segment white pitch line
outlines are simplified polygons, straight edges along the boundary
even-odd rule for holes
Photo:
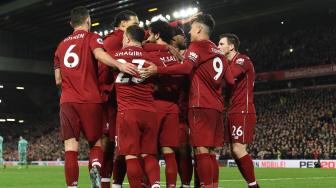
[[[336,177],[305,177],[303,178],[278,178],[262,179],[257,179],[257,181],[275,181],[290,180],[303,180],[312,179],[316,180],[323,179],[336,179]],[[218,180],[221,182],[238,182],[243,181],[245,180],[239,179],[233,179],[231,180]]]
[[[304,178],[280,178],[264,179],[257,179],[257,181],[274,181],[291,180],[303,180],[312,179],[316,180],[325,179],[336,179],[336,177],[306,177]],[[234,179],[230,180],[218,180],[221,182],[243,182],[246,180],[240,179]],[[163,181],[159,183],[163,184],[163,185],[160,186],[162,187],[166,187],[166,185],[164,185],[166,182]],[[123,183],[128,185],[130,184],[127,183]],[[217,187],[220,188],[225,188],[223,187]],[[193,188],[192,185],[191,188]]]

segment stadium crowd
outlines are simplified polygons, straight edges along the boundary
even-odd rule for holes
[[[275,93],[256,95],[255,99],[257,111],[257,121],[256,132],[253,144],[249,146],[250,154],[256,159],[336,159],[336,146],[333,138],[336,138],[336,104],[332,101],[336,101],[336,88],[329,88],[327,89],[306,89],[293,92]],[[231,159],[229,148],[226,146],[220,152],[220,159]]]
[[[252,156],[256,159],[312,159],[316,158],[327,159],[336,159],[336,144],[333,140],[336,136],[336,103],[332,102],[336,100],[336,88],[326,88],[324,89],[306,89],[293,92],[275,93],[256,95],[255,99],[258,117],[254,142],[249,148]],[[28,152],[28,160],[62,160],[64,155],[63,146],[59,139],[59,128],[54,129],[51,127],[59,127],[56,120],[54,123],[46,126],[51,128],[39,132],[35,132],[32,136],[25,138],[29,141]],[[5,140],[4,157],[5,160],[17,160],[17,139],[12,138],[9,140]],[[79,159],[86,160],[87,156],[88,147],[87,143],[83,141],[80,145]],[[222,150],[219,151],[220,159],[229,159],[231,158],[228,146],[224,146]]]
[[[325,64],[332,64],[336,63],[336,48],[334,44],[336,41],[336,37],[334,33],[336,32],[336,27],[326,26],[317,26],[315,27],[310,27],[306,29],[300,29],[292,31],[281,31],[263,36],[259,39],[252,38],[251,40],[242,41],[241,50],[249,56],[253,60],[256,72],[266,72],[276,70],[282,70]]]

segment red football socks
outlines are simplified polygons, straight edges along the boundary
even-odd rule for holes
[[[194,171],[194,187],[196,188],[200,188],[201,187],[200,182],[200,181],[197,171],[197,164],[196,155],[195,157],[194,160],[195,158],[194,169],[193,167]]]
[[[158,161],[155,156],[151,155],[148,155],[144,157],[143,158],[145,166],[145,171],[152,187],[156,185],[160,185],[160,167]]]
[[[123,182],[126,174],[126,164],[124,156],[118,156],[116,160],[115,161],[113,168],[113,184],[122,185]]]
[[[211,154],[210,156],[212,161],[213,173],[213,185],[214,187],[218,187],[219,173],[219,168],[218,163],[216,157],[216,155],[215,154]]]
[[[141,182],[143,174],[143,170],[142,169],[139,161],[138,158],[134,158],[126,160],[127,171],[127,175],[129,183],[131,188],[142,188]]]
[[[67,186],[69,187],[73,186],[76,187],[78,182],[79,173],[78,158],[77,160],[78,153],[74,151],[66,151],[65,154],[65,168],[64,166],[65,172],[65,177]]]
[[[95,146],[90,149],[89,160],[89,168],[92,168],[94,166],[98,166],[100,169],[102,165],[101,166],[103,159],[103,152],[101,147]]]
[[[170,188],[174,188],[176,187],[177,171],[177,165],[175,155],[174,153],[168,153],[163,155],[165,156],[164,157],[166,165],[165,171],[166,177],[166,187]]]
[[[212,160],[210,154],[206,153],[201,153],[203,154],[196,154],[197,166],[197,172],[202,186],[202,184],[203,184],[205,188],[210,187],[212,187],[213,182],[213,173]]]
[[[256,180],[255,178],[253,162],[251,157],[248,154],[237,160],[235,160],[238,167],[242,175],[246,181],[250,186],[252,186],[256,184]]]
[[[192,159],[190,153],[186,153],[188,152],[184,153],[180,153],[179,152],[177,162],[178,160],[178,165],[179,173],[182,185],[186,186],[190,185],[191,179],[192,179],[193,171]]]

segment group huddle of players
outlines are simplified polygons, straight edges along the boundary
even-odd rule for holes
[[[115,18],[115,30],[103,39],[98,35],[90,32],[91,22],[89,12],[84,6],[72,9],[70,25],[74,28],[74,32],[61,41],[55,53],[54,62],[56,85],[61,89],[60,110],[61,137],[65,146],[65,180],[68,188],[77,188],[79,170],[77,158],[80,133],[84,135],[90,146],[89,161],[90,176],[93,188],[110,188],[113,173],[112,188],[121,188],[126,174],[131,188],[145,187],[160,188],[160,167],[156,156],[161,153],[165,161],[165,186],[171,188],[175,188],[178,174],[181,180],[181,187],[189,187],[194,170],[195,187],[215,188],[219,186],[219,168],[214,151],[215,147],[222,147],[225,141],[230,144],[233,156],[242,175],[250,188],[258,188],[250,155],[246,151],[246,145],[252,142],[256,116],[253,101],[254,70],[250,59],[238,52],[239,40],[235,34],[221,34],[218,46],[209,40],[215,26],[215,21],[210,14],[198,14],[190,18],[170,23],[163,21],[152,22],[146,31],[138,26],[139,22],[136,14],[129,10],[118,13]],[[187,48],[185,35],[180,24],[190,24],[190,43]],[[222,94],[223,89],[229,106],[224,107],[225,101]],[[227,111],[227,119],[222,115]]]

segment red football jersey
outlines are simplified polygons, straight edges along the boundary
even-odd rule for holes
[[[254,87],[255,75],[254,67],[249,57],[239,53],[238,52],[230,62],[230,67],[233,75],[236,80],[233,89],[230,99],[231,105],[229,109],[229,113],[256,113],[254,103],[254,96],[253,91]]]
[[[139,77],[130,75],[120,72],[116,72],[115,86],[116,90],[117,97],[118,111],[121,111],[129,109],[136,109],[140,110],[156,112],[154,105],[154,100],[153,95],[154,86],[151,79],[143,79]],[[123,49],[114,53],[113,57],[122,63],[131,63],[137,65],[139,69],[149,65],[144,62],[149,58],[143,48],[134,46],[123,48]]]
[[[179,113],[179,107],[178,105],[179,95],[183,78],[183,76],[179,75],[158,75],[155,79],[155,84],[156,88],[153,95],[155,100],[154,103],[156,108],[158,112],[169,113]],[[154,45],[150,44],[146,44],[143,48],[147,51],[150,58],[149,61],[153,62],[159,66],[163,66],[165,67],[180,64],[179,60],[174,56],[170,53],[168,51],[165,45],[157,45],[154,49]]]
[[[78,30],[64,39],[59,45],[55,53],[54,62],[54,68],[60,68],[62,79],[62,92],[61,96],[60,103],[72,102],[81,103],[101,103],[101,98],[98,86],[98,76],[97,74],[98,64],[94,56],[93,51],[96,48],[103,48],[103,40],[99,35],[82,30]]]
[[[233,77],[228,63],[226,59],[216,45],[209,40],[203,40],[201,41],[196,41],[191,43],[185,54],[184,63],[191,63],[194,67],[192,72],[190,76],[191,80],[191,86],[189,96],[189,108],[198,107],[213,109],[217,110],[221,112],[224,110],[224,101],[222,95],[222,87],[224,79],[229,83],[233,83]]]
[[[114,98],[114,97],[110,95],[112,94],[113,96],[114,92],[110,93],[113,89],[114,85],[113,83],[115,78],[114,77],[110,67],[102,63],[99,63],[98,67],[99,83],[99,87],[102,93],[102,97],[103,101],[106,101]],[[118,29],[107,35],[104,39],[104,48],[108,54],[112,56],[114,52],[118,51],[122,49],[123,31],[119,29]]]

